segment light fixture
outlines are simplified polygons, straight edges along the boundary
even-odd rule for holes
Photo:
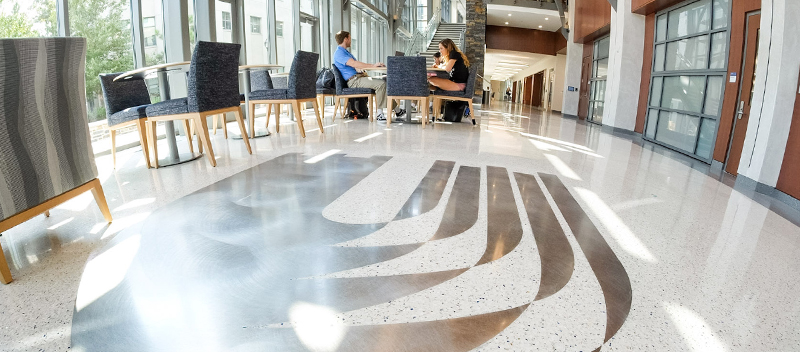
[[[542,25],[539,25],[538,28],[542,28]]]
[[[545,20],[549,20],[550,19],[546,17]]]
[[[505,25],[508,25],[509,23],[510,22],[505,22]]]
[[[511,17],[512,15],[513,14],[509,13],[508,16]]]

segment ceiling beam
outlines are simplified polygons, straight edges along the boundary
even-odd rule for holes
[[[567,23],[567,20],[565,16],[565,7],[562,1],[560,0],[556,0],[555,3],[558,10],[561,23],[560,33],[564,36],[564,38],[568,40],[569,39],[568,35],[569,31],[569,23]]]

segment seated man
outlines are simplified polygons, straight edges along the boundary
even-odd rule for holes
[[[376,91],[376,102],[379,113],[376,119],[385,121],[385,117],[381,109],[386,107],[387,93],[385,80],[373,78],[358,73],[358,70],[375,67],[384,67],[385,65],[381,63],[371,64],[364,63],[356,60],[354,56],[347,50],[351,44],[351,40],[350,33],[346,31],[340,31],[335,36],[338,46],[334,54],[334,63],[341,73],[343,77],[347,82],[348,87],[353,88],[370,88]],[[392,107],[397,117],[403,116],[405,111],[397,107],[395,102],[392,102]]]

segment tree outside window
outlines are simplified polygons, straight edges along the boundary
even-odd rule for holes
[[[261,32],[261,18],[259,17],[254,16],[250,16],[251,33],[256,34],[260,34]]]

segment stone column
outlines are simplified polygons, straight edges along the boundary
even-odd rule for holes
[[[465,48],[462,49],[469,59],[470,63],[478,69],[477,73],[481,76],[484,76],[485,45],[485,33],[487,17],[487,6],[484,0],[467,0],[466,5],[467,14],[466,19]],[[483,81],[480,77],[476,77],[475,88],[473,99],[474,103],[480,104],[483,92]]]
[[[739,168],[739,174],[768,186],[775,187],[779,176],[784,157],[796,97],[798,90],[798,76],[800,72],[800,26],[796,23],[800,15],[800,1],[794,0],[763,1],[761,13],[761,25],[758,56],[759,60],[756,75],[755,89],[746,136]]]
[[[563,115],[577,117],[580,93],[579,90],[581,80],[583,45],[574,42],[574,27],[575,19],[574,2],[568,13],[568,23],[571,29],[567,40],[567,53],[563,92],[563,97],[561,111]],[[573,87],[575,91],[569,91],[569,87]]]
[[[616,10],[612,9],[608,75],[605,99],[605,106],[602,124],[611,126],[626,130],[633,131],[635,127],[641,82],[642,60],[644,48],[645,17],[631,12],[631,0],[618,0]]]

